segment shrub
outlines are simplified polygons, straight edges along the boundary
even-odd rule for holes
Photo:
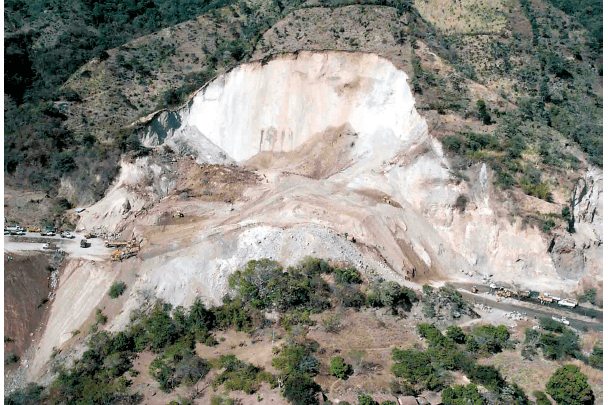
[[[9,352],[10,353],[6,353],[4,357],[4,364],[6,365],[18,362],[19,358],[15,353]]]
[[[311,355],[315,349],[316,342],[312,342],[315,344],[295,344],[288,346],[283,346],[279,357],[274,358],[272,361],[272,366],[285,373],[303,373],[312,376],[318,374],[319,361]]]
[[[337,378],[346,380],[351,372],[353,367],[345,363],[344,358],[340,356],[336,356],[331,359],[329,373]]]
[[[457,326],[449,326],[446,332],[447,337],[454,341],[455,342],[460,344],[464,344],[466,340],[466,336],[461,328]]]
[[[537,346],[540,346],[546,358],[553,360],[557,360],[564,359],[568,357],[576,357],[580,356],[579,339],[575,332],[568,329],[565,329],[560,335],[548,334],[541,334]]]
[[[332,314],[321,321],[321,329],[329,333],[338,333],[342,328],[342,320],[340,314]]]
[[[339,268],[334,270],[335,281],[338,283],[344,284],[348,283],[361,284],[363,281],[360,274],[355,268],[349,267],[350,268],[343,269]]]
[[[433,325],[426,323],[419,323],[417,326],[418,332],[422,337],[426,338],[430,346],[436,346],[444,348],[452,348],[454,345],[439,330]]]
[[[406,287],[404,287],[393,281],[383,281],[380,283],[375,283],[371,289],[371,293],[367,298],[368,305],[375,307],[389,307],[395,310],[398,308],[402,308],[409,311],[412,307],[412,303],[416,300],[416,295],[414,291]]]
[[[375,401],[373,399],[371,396],[361,395],[359,396],[358,397],[358,404],[361,405],[377,405],[379,404]]]
[[[588,302],[592,304],[592,305],[596,305],[597,295],[597,290],[595,289],[588,289],[587,291],[586,289],[584,295],[578,297],[580,302],[585,303],[583,302]]]
[[[491,117],[487,111],[487,107],[484,100],[482,99],[481,99],[477,101],[478,117],[482,120],[484,125],[490,125],[492,122]]]
[[[12,405],[31,405],[43,403],[42,398],[42,394],[45,388],[35,383],[29,383],[23,388],[17,389],[5,397],[5,404]]]
[[[540,391],[534,391],[533,394],[535,396],[536,400],[536,405],[551,405],[551,401],[549,400],[544,392]]]
[[[452,387],[448,387],[444,389],[441,396],[442,402],[446,405],[462,405],[466,404],[475,405],[484,405],[484,398],[478,393],[476,385],[471,383],[466,386],[458,385]]]
[[[126,284],[125,283],[121,281],[121,282],[114,281],[110,288],[108,294],[110,298],[115,299],[122,295],[126,288]]]
[[[263,369],[257,367],[239,360],[233,354],[220,357],[221,364],[225,371],[218,375],[212,384],[215,389],[223,383],[226,390],[241,390],[248,394],[252,394],[256,392],[262,382],[269,382],[273,387],[276,382],[272,374],[264,372]]]
[[[463,152],[465,149],[464,144],[460,137],[459,136],[451,135],[447,135],[443,140],[443,145],[448,149],[456,153]]]
[[[397,362],[390,368],[396,377],[403,378],[408,382],[420,388],[434,390],[440,388],[441,384],[440,377],[437,371],[433,368],[431,356],[426,352],[420,352],[412,350],[405,350],[393,349],[392,354],[392,359]]]
[[[494,366],[489,366],[477,365],[470,374],[469,378],[474,382],[481,384],[486,388],[496,390],[503,387],[505,383],[500,373]]]
[[[300,373],[292,373],[294,374],[289,374],[284,383],[282,395],[289,401],[295,405],[318,405],[318,399],[316,393],[320,391],[321,387],[308,376]]]
[[[587,381],[587,376],[580,372],[579,368],[573,365],[565,365],[556,370],[546,385],[546,391],[558,405],[590,405],[594,403],[594,395]]]
[[[337,285],[334,293],[340,304],[344,307],[349,308],[353,308],[357,309],[365,305],[366,299],[365,295],[360,291],[358,285],[349,284]]]
[[[461,214],[465,212],[468,201],[467,195],[461,194],[457,197],[454,207],[458,209]]]
[[[590,365],[591,365],[596,368],[601,369],[603,368],[603,348],[601,347],[595,346],[590,356],[589,361]]]
[[[211,347],[218,345],[218,343],[215,339],[213,335],[209,335],[205,340],[205,345]]]
[[[510,335],[505,325],[501,325],[497,327],[490,325],[485,325],[477,327],[473,331],[473,336],[478,346],[480,351],[484,354],[497,353],[509,346],[509,342]]]
[[[547,317],[542,317],[544,318],[541,318],[539,323],[540,323],[541,328],[548,331],[561,333],[564,329],[564,325],[560,322],[559,322]]]
[[[108,317],[100,311],[102,310],[96,309],[96,315],[95,320],[96,324],[106,325]]]
[[[545,233],[550,233],[552,228],[556,225],[554,220],[550,219],[549,220],[543,221],[542,230]]]

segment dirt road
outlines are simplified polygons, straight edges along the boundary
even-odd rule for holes
[[[66,252],[70,258],[81,258],[96,261],[103,261],[109,259],[111,252],[116,249],[104,248],[104,240],[98,238],[88,239],[90,246],[86,248],[80,248],[80,240],[84,238],[83,234],[73,231],[74,239],[61,238],[60,236],[42,236],[38,233],[26,232],[25,236],[4,236],[4,251],[14,253],[28,251],[44,251],[43,247],[45,243],[51,243],[56,245],[58,249]]]

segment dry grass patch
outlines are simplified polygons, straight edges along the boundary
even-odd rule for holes
[[[515,351],[507,351],[500,353],[488,358],[480,359],[478,363],[484,365],[493,365],[498,369],[508,382],[520,385],[528,397],[533,398],[532,392],[537,390],[544,391],[545,385],[549,380],[552,374],[561,366],[567,364],[573,364],[580,367],[582,373],[588,376],[588,381],[595,395],[597,405],[603,403],[603,375],[602,371],[592,368],[577,360],[567,361],[548,361],[541,357],[537,357],[533,362],[526,361],[520,354],[519,350]]]

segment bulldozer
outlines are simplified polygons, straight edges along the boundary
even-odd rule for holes
[[[499,290],[495,293],[499,296],[501,297],[508,298],[512,296],[511,291],[505,290]]]
[[[111,261],[121,261],[129,258],[136,255],[137,254],[135,251],[131,250],[119,250],[112,253],[111,257]]]

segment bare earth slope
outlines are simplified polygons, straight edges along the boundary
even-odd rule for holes
[[[165,299],[176,304],[188,304],[198,293],[217,303],[226,290],[226,276],[248,260],[267,256],[291,263],[310,253],[332,259],[354,259],[386,278],[417,281],[462,277],[461,271],[493,276],[495,280],[537,290],[573,291],[583,277],[598,277],[596,264],[566,273],[557,266],[548,251],[550,241],[534,228],[523,229],[508,218],[491,185],[491,174],[484,164],[470,168],[470,183],[456,183],[451,176],[439,142],[427,133],[426,122],[416,111],[405,73],[385,59],[372,54],[328,51],[287,54],[237,67],[203,87],[184,108],[156,113],[139,134],[147,145],[165,145],[188,153],[202,163],[219,150],[227,161],[235,161],[257,170],[262,182],[246,188],[236,210],[215,209],[200,204],[189,209],[206,217],[188,235],[177,232],[170,245],[158,246],[142,264],[141,287],[154,289]],[[164,181],[167,195],[178,187],[162,177],[177,172],[145,163],[148,157],[124,165],[122,179],[106,198],[87,210],[79,226],[87,229],[102,224],[115,231],[130,229],[146,243],[146,231],[136,224],[153,225],[158,220],[137,214],[147,197],[126,185],[127,177],[135,185],[146,171],[167,174],[149,179],[151,190]],[[138,202],[120,215],[108,216],[108,203],[116,207],[121,198]],[[471,198],[465,213],[454,206],[461,193]],[[357,244],[344,243],[336,234],[346,232],[356,237]],[[592,243],[602,236],[590,234],[584,243]],[[360,254],[345,255],[343,250],[355,248]],[[170,201],[158,204],[171,210]],[[196,186],[189,191],[201,193]]]
[[[290,265],[308,255],[355,264],[370,277],[375,275],[417,288],[426,281],[468,279],[462,272],[474,274],[473,280],[480,283],[482,275],[492,275],[495,280],[523,288],[569,294],[584,283],[601,281],[601,234],[596,224],[602,222],[601,172],[589,172],[585,190],[575,211],[580,232],[574,245],[596,246],[583,266],[558,263],[549,251],[551,242],[539,230],[512,222],[492,186],[491,171],[482,163],[468,170],[469,183],[453,181],[440,141],[428,133],[426,121],[417,113],[406,75],[388,60],[373,54],[350,52],[308,52],[304,51],[241,65],[200,89],[184,107],[171,111],[160,111],[140,126],[140,138],[155,149],[149,156],[124,159],[120,177],[104,199],[83,211],[78,228],[120,232],[122,240],[133,237],[142,243],[139,255],[124,262],[105,266],[72,260],[68,265],[77,281],[61,280],[50,322],[62,313],[60,305],[78,302],[79,311],[46,331],[30,372],[31,379],[43,373],[51,348],[67,342],[70,332],[91,317],[113,280],[131,274],[122,305],[107,327],[111,330],[121,330],[146,297],[156,296],[175,305],[189,305],[197,296],[217,304],[228,291],[227,276],[250,260],[266,257]],[[461,193],[470,197],[464,213],[455,204]],[[181,210],[186,217],[173,219],[173,211]],[[356,241],[346,240],[345,233]]]

